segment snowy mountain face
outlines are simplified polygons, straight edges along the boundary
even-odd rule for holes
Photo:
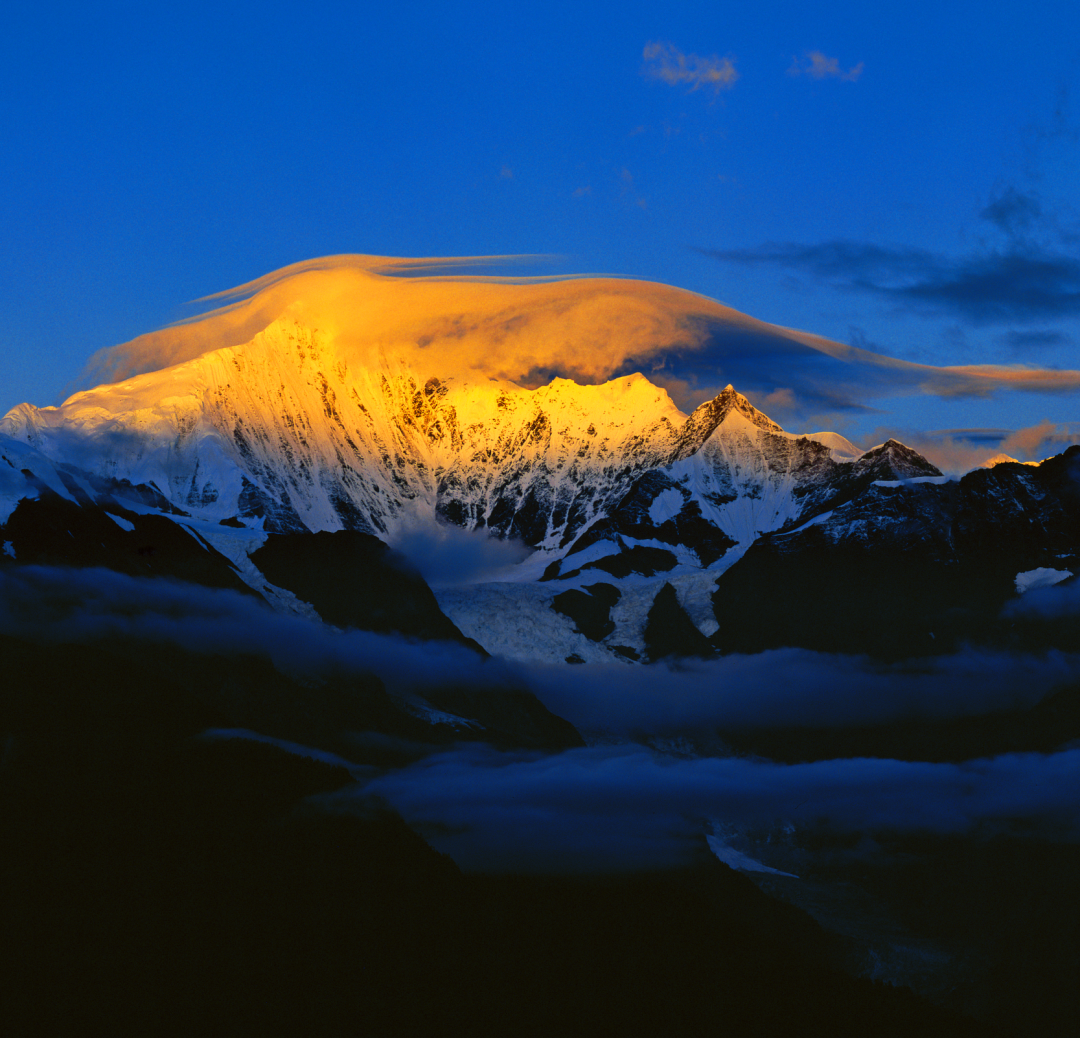
[[[742,557],[799,554],[805,544],[912,545],[943,558],[967,536],[986,540],[1007,513],[1027,517],[1042,508],[1035,468],[1005,464],[967,478],[986,482],[979,507],[955,505],[960,490],[920,455],[894,440],[863,453],[835,432],[800,436],[785,432],[731,386],[687,415],[640,373],[589,386],[559,377],[535,390],[469,372],[419,370],[414,353],[378,348],[364,364],[317,328],[288,316],[275,319],[245,343],[212,350],[179,364],[77,394],[57,409],[19,405],[0,422],[0,495],[4,559],[19,559],[20,538],[6,534],[22,500],[53,498],[100,511],[123,529],[152,515],[181,525],[241,580],[279,608],[311,612],[310,597],[272,580],[257,561],[267,537],[348,531],[396,543],[411,531],[454,527],[524,544],[532,554],[496,584],[439,589],[439,604],[464,635],[494,653],[555,661],[653,659],[675,646],[699,656],[723,647],[730,612],[721,603],[727,572],[747,573]]]
[[[311,329],[279,320],[242,346],[214,351],[187,363],[79,394],[57,409],[19,406],[0,423],[1,432],[99,487],[128,483],[159,496],[172,508],[212,522],[228,520],[273,533],[352,529],[392,538],[406,525],[442,521],[467,529],[484,528],[555,556],[584,547],[581,534],[622,508],[618,529],[641,540],[688,542],[698,530],[704,551],[691,561],[710,566],[730,547],[798,520],[867,467],[855,448],[832,433],[828,442],[786,434],[730,387],[686,417],[663,391],[638,374],[591,387],[560,379],[533,391],[505,383],[431,377],[421,382],[407,365],[387,356],[379,366],[354,369]],[[926,462],[905,460],[888,471],[895,478],[930,471]]]
[[[235,519],[271,533],[350,529],[391,536],[403,523],[443,519],[468,528],[486,525],[502,536],[516,536],[535,546],[551,546],[595,516],[619,489],[626,472],[649,467],[671,456],[683,418],[665,393],[636,376],[597,387],[580,387],[562,379],[534,392],[495,382],[473,384],[430,378],[421,383],[410,369],[388,357],[380,367],[353,370],[310,329],[276,322],[245,346],[216,351],[185,364],[78,395],[58,409],[17,408],[3,420],[2,431],[46,455],[97,476],[155,488],[175,507],[208,520]]]

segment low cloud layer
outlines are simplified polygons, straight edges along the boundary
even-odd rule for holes
[[[712,824],[766,827],[783,822],[842,831],[900,830],[951,833],[1021,829],[1058,838],[1079,838],[1080,750],[1007,756],[957,765],[858,759],[787,765],[742,758],[690,757],[656,753],[627,737],[720,726],[865,724],[917,718],[940,718],[1028,705],[1063,683],[1080,680],[1080,656],[1052,652],[1041,656],[969,651],[938,659],[883,665],[868,660],[788,649],[677,668],[620,666],[526,667],[481,658],[455,644],[425,643],[355,631],[337,632],[298,617],[277,615],[249,596],[161,579],[134,578],[106,571],[11,565],[0,569],[0,631],[48,643],[85,641],[117,635],[173,643],[195,652],[266,655],[284,672],[310,676],[343,670],[378,674],[391,687],[407,692],[455,681],[474,687],[531,687],[547,706],[600,737],[600,745],[558,754],[504,753],[479,745],[461,747],[378,776],[337,798],[337,808],[350,811],[353,797],[383,796],[433,843],[467,869],[545,871],[663,867],[682,864],[702,852],[702,836]],[[1026,616],[1059,616],[1080,609],[1074,583],[1031,591],[1014,607]]]
[[[136,578],[107,570],[30,566],[0,566],[0,632],[43,642],[77,642],[118,635],[177,644],[190,651],[226,654],[254,653],[266,656],[287,674],[348,670],[376,674],[393,687],[411,691],[455,681],[479,687],[529,687],[549,709],[590,733],[619,738],[638,732],[675,734],[692,730],[800,725],[823,726],[884,723],[899,719],[939,719],[1030,706],[1064,683],[1080,681],[1080,656],[1057,652],[1035,655],[969,650],[948,656],[886,664],[863,658],[788,648],[681,665],[638,667],[624,665],[531,666],[480,657],[456,643],[424,642],[354,630],[340,632],[300,617],[276,613],[252,596],[160,578]],[[1034,591],[1022,601],[1032,607],[1039,601]]]
[[[533,553],[532,549],[521,542],[501,539],[491,535],[485,530],[465,530],[446,524],[418,524],[412,527],[404,527],[394,537],[391,546],[406,555],[432,587],[477,583],[497,579]]]
[[[736,655],[680,666],[631,667],[626,665],[526,666],[494,659],[483,660],[455,643],[413,643],[403,638],[358,631],[339,632],[302,618],[273,612],[255,597],[158,578],[136,578],[105,570],[26,566],[0,567],[0,632],[47,642],[73,642],[118,635],[172,642],[190,650],[209,653],[260,653],[289,673],[343,668],[375,673],[402,689],[457,680],[484,687],[530,687],[548,707],[586,731],[619,737],[636,732],[671,733],[708,728],[803,725],[824,726],[883,723],[902,718],[945,718],[1029,706],[1062,684],[1080,680],[1080,658],[1066,653],[1031,655],[969,650],[952,655],[889,665],[858,657],[784,648],[749,656]],[[1033,591],[1020,606],[1034,609],[1039,597]]]
[[[0,633],[47,643],[89,642],[106,637],[126,637],[177,645],[191,652],[228,655],[255,654],[267,657],[284,673],[307,676],[346,671],[377,674],[390,688],[411,691],[460,679],[479,687],[499,687],[520,681],[515,671],[497,659],[484,660],[458,643],[432,642],[418,644],[402,637],[355,630],[337,631],[318,622],[274,612],[259,599],[228,590],[212,589],[165,578],[137,578],[99,568],[75,569],[39,566],[0,566]]]
[[[1004,615],[1011,618],[1038,621],[1042,620],[1075,619],[1080,623],[1080,580],[1075,572],[1072,578],[1051,586],[1034,588],[1028,591],[1021,597],[1007,604]]]
[[[886,664],[864,658],[785,648],[752,655],[734,655],[671,669],[661,664],[639,669],[622,666],[583,665],[570,669],[537,667],[530,672],[531,687],[547,706],[585,731],[620,736],[640,731],[675,733],[698,729],[802,726],[820,727],[877,724],[909,719],[941,719],[1031,706],[1060,685],[1080,680],[1080,658],[1070,654],[1023,655],[967,649],[954,655]]]
[[[735,758],[678,759],[628,745],[568,751],[554,756],[500,754],[481,747],[440,755],[377,779],[364,789],[386,798],[439,849],[450,854],[464,869],[487,871],[566,871],[663,867],[683,864],[695,854],[708,823],[767,826],[790,823],[842,832],[915,831],[956,834],[978,827],[1041,829],[1073,839],[1080,835],[1080,749],[1048,755],[1018,754],[954,765],[867,759],[841,760],[789,765]]]

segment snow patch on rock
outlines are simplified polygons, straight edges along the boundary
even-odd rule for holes
[[[119,526],[127,532],[132,532],[135,528],[135,524],[127,519],[106,511],[105,514]]]
[[[1042,567],[1019,573],[1015,579],[1017,593],[1022,594],[1033,589],[1052,586],[1073,576],[1072,571]]]

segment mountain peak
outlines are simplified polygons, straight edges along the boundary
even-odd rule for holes
[[[861,456],[854,465],[857,472],[864,473],[873,473],[874,478],[878,480],[906,479],[925,476],[942,476],[941,471],[915,450],[894,439],[889,439],[884,443],[871,449]]]
[[[758,428],[770,433],[782,433],[783,429],[751,404],[747,398],[738,392],[729,384],[714,398],[700,405],[691,414],[681,432],[676,459],[681,459],[695,453],[720,425],[732,415],[738,415]]]

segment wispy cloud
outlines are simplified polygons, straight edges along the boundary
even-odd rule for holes
[[[1060,331],[1048,329],[1011,329],[1002,335],[1000,341],[1018,353],[1043,348],[1069,345],[1073,341],[1068,335]]]
[[[748,266],[771,266],[807,274],[842,288],[916,304],[959,316],[976,323],[1042,320],[1080,314],[1080,258],[1065,253],[1024,248],[1016,244],[984,254],[949,257],[923,249],[900,246],[883,246],[845,239],[812,244],[771,242],[755,248],[699,251],[720,260]],[[1015,223],[1022,215],[1017,207],[996,213],[998,219]]]
[[[647,44],[643,51],[644,66],[642,74],[673,86],[686,85],[693,91],[703,88],[710,88],[717,94],[722,90],[731,88],[738,79],[739,74],[735,67],[735,59],[731,56],[720,57],[716,55],[705,57],[694,54],[685,54],[670,42],[654,41]]]
[[[1003,452],[1024,460],[1040,460],[1063,449],[1073,443],[1080,442],[1080,423],[1065,423],[1059,424],[1045,420],[1037,424],[1011,432],[1002,442],[1001,447]]]
[[[1072,317],[1080,313],[1080,258],[1074,244],[1080,237],[1065,208],[1045,204],[1036,191],[1008,183],[998,187],[975,213],[999,240],[956,255],[920,248],[841,239],[814,243],[768,242],[753,248],[699,251],[720,260],[747,266],[768,266],[808,276],[837,288],[872,295],[977,324],[1031,323]],[[1035,331],[1008,331],[1008,345],[1020,349],[1062,345],[1069,341],[1060,331],[1045,328]]]
[[[1021,191],[1009,184],[979,212],[980,217],[996,226],[1005,233],[1011,235],[1018,235],[1029,229],[1043,214],[1041,203],[1034,193]]]
[[[801,61],[797,56],[793,58],[792,64],[787,70],[789,76],[807,76],[813,79],[835,79],[851,82],[858,80],[864,69],[864,63],[860,62],[847,70],[840,69],[839,58],[829,57],[819,51],[809,51]]]

